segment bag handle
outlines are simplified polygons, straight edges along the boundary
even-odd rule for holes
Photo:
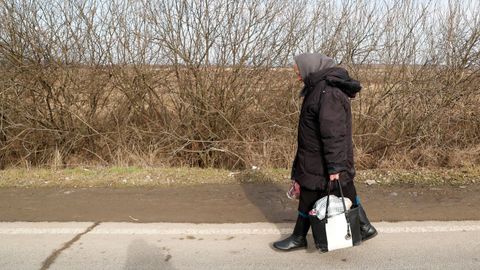
[[[339,182],[338,183],[339,188],[342,200],[343,210],[344,208],[344,213],[348,212],[347,211],[346,207],[345,200],[343,193],[341,184],[339,179],[335,181]]]
[[[327,200],[326,205],[325,218],[329,217],[328,216],[329,198],[331,197],[329,197],[331,193],[331,183],[333,182],[337,182],[340,191],[344,213],[348,212],[347,211],[344,197],[343,192],[341,185],[340,180],[333,180],[335,181],[330,181],[328,182],[327,193]]]
[[[328,213],[329,201],[331,190],[331,182],[337,181],[341,196],[343,208],[344,210],[344,214],[346,218],[347,226],[347,232],[345,238],[346,240],[351,239],[351,228],[349,219],[347,217],[347,211],[345,203],[345,199],[343,193],[342,187],[339,179],[333,181],[329,181],[327,189],[327,201],[326,205],[325,218],[328,223]]]

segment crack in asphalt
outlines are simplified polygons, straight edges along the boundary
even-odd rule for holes
[[[61,248],[56,250],[50,254],[50,255],[47,259],[43,261],[42,266],[39,270],[45,270],[49,268],[54,262],[56,259],[62,252],[70,247],[84,235],[91,231],[93,229],[101,223],[99,222],[95,222],[94,224],[90,226],[83,232],[78,234],[69,241],[63,244]]]

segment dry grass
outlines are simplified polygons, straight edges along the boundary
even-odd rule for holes
[[[264,71],[249,75],[248,70],[240,69],[234,74],[226,70],[217,70],[213,81],[223,79],[243,81],[239,86],[235,82],[210,89],[208,93],[200,86],[196,89],[183,88],[173,81],[161,82],[161,78],[166,77],[168,71],[124,70],[72,70],[62,86],[56,86],[62,77],[53,74],[50,79],[53,93],[37,91],[37,82],[30,76],[19,79],[15,86],[25,90],[4,92],[2,119],[0,116],[0,167],[25,167],[48,166],[55,168],[91,166],[176,166],[242,169],[254,166],[288,168],[293,158],[300,100],[297,93],[302,86],[294,83],[292,74],[289,69]],[[401,77],[395,68],[383,83],[372,86],[367,84],[358,98],[352,102],[355,150],[359,169],[387,168],[392,169],[412,169],[418,167],[462,167],[477,164],[480,160],[480,106],[480,91],[473,78],[453,87],[438,90],[436,85],[416,81],[416,77],[427,73],[445,80],[454,75],[443,76],[441,69],[418,70],[416,76]],[[369,81],[378,71],[369,74],[369,66],[352,66],[352,73],[359,73],[359,81]],[[132,86],[127,83],[146,77],[144,86]],[[198,76],[208,78],[208,71],[198,71]],[[50,105],[42,102],[54,96]],[[106,79],[109,72],[113,73],[114,79]],[[191,79],[191,85],[199,82],[195,79]]]
[[[0,1],[0,119],[0,167],[43,167],[60,168],[92,166],[194,167],[236,170],[259,166],[266,168],[289,168],[294,155],[300,103],[299,92],[301,87],[290,67],[293,55],[302,51],[317,51],[333,57],[364,85],[364,89],[352,103],[356,162],[358,169],[414,169],[420,167],[463,167],[480,163],[480,56],[480,21],[473,11],[478,9],[478,3],[473,7],[464,1],[453,1],[446,8],[433,1],[350,1],[337,5],[327,0],[307,1],[309,8],[292,1],[261,1],[239,0],[227,5],[222,1],[181,1],[139,1],[131,5],[121,1],[106,1],[100,6],[93,1],[65,6],[54,1],[23,1]]]
[[[112,167],[108,168],[78,168],[57,170],[51,169],[9,169],[0,171],[0,188],[14,187],[19,188],[36,188],[45,187],[78,188],[101,187],[123,188],[134,187],[152,187],[180,185],[223,184],[248,183],[272,183],[285,184],[289,182],[289,171],[282,169],[253,169],[234,172],[218,169],[180,168],[150,168],[128,167]],[[480,167],[466,167],[461,169],[438,169],[430,170],[424,169],[412,171],[404,170],[363,170],[359,171],[356,179],[357,183],[364,183],[368,180],[375,180],[377,184],[384,185],[442,186],[463,186],[480,183]]]

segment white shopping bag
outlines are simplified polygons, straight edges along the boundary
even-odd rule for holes
[[[328,247],[328,251],[345,248],[353,246],[353,242],[352,235],[350,230],[350,226],[347,222],[346,216],[344,213],[328,218],[325,226],[325,230],[327,238]]]

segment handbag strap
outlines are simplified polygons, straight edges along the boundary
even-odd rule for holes
[[[347,217],[347,212],[345,203],[345,199],[343,193],[342,187],[339,179],[335,180],[338,184],[341,196],[343,208],[344,210],[344,214],[346,218],[347,226],[346,239],[351,239],[351,227],[349,219]],[[328,222],[328,213],[329,201],[331,189],[331,182],[335,182],[333,181],[329,181],[327,189],[327,199],[325,215],[325,218]]]
[[[331,190],[331,183],[333,182],[337,182],[340,191],[342,202],[343,208],[345,214],[347,212],[344,195],[343,194],[342,186],[341,185],[340,180],[336,180],[334,181],[330,181],[328,182],[327,193],[327,200],[326,205],[325,218],[329,217],[328,216],[328,213],[329,201]]]
[[[347,230],[346,239],[351,239],[352,234],[351,233],[351,228],[350,221],[347,216],[347,212],[346,208],[345,201],[341,185],[340,180],[337,180],[340,192],[342,198],[342,202],[344,210],[344,214],[346,219],[347,225]]]
[[[342,200],[343,210],[344,208],[344,213],[348,212],[347,211],[346,207],[345,200],[343,193],[342,188],[340,181],[341,180],[337,180],[337,181],[339,188]]]

